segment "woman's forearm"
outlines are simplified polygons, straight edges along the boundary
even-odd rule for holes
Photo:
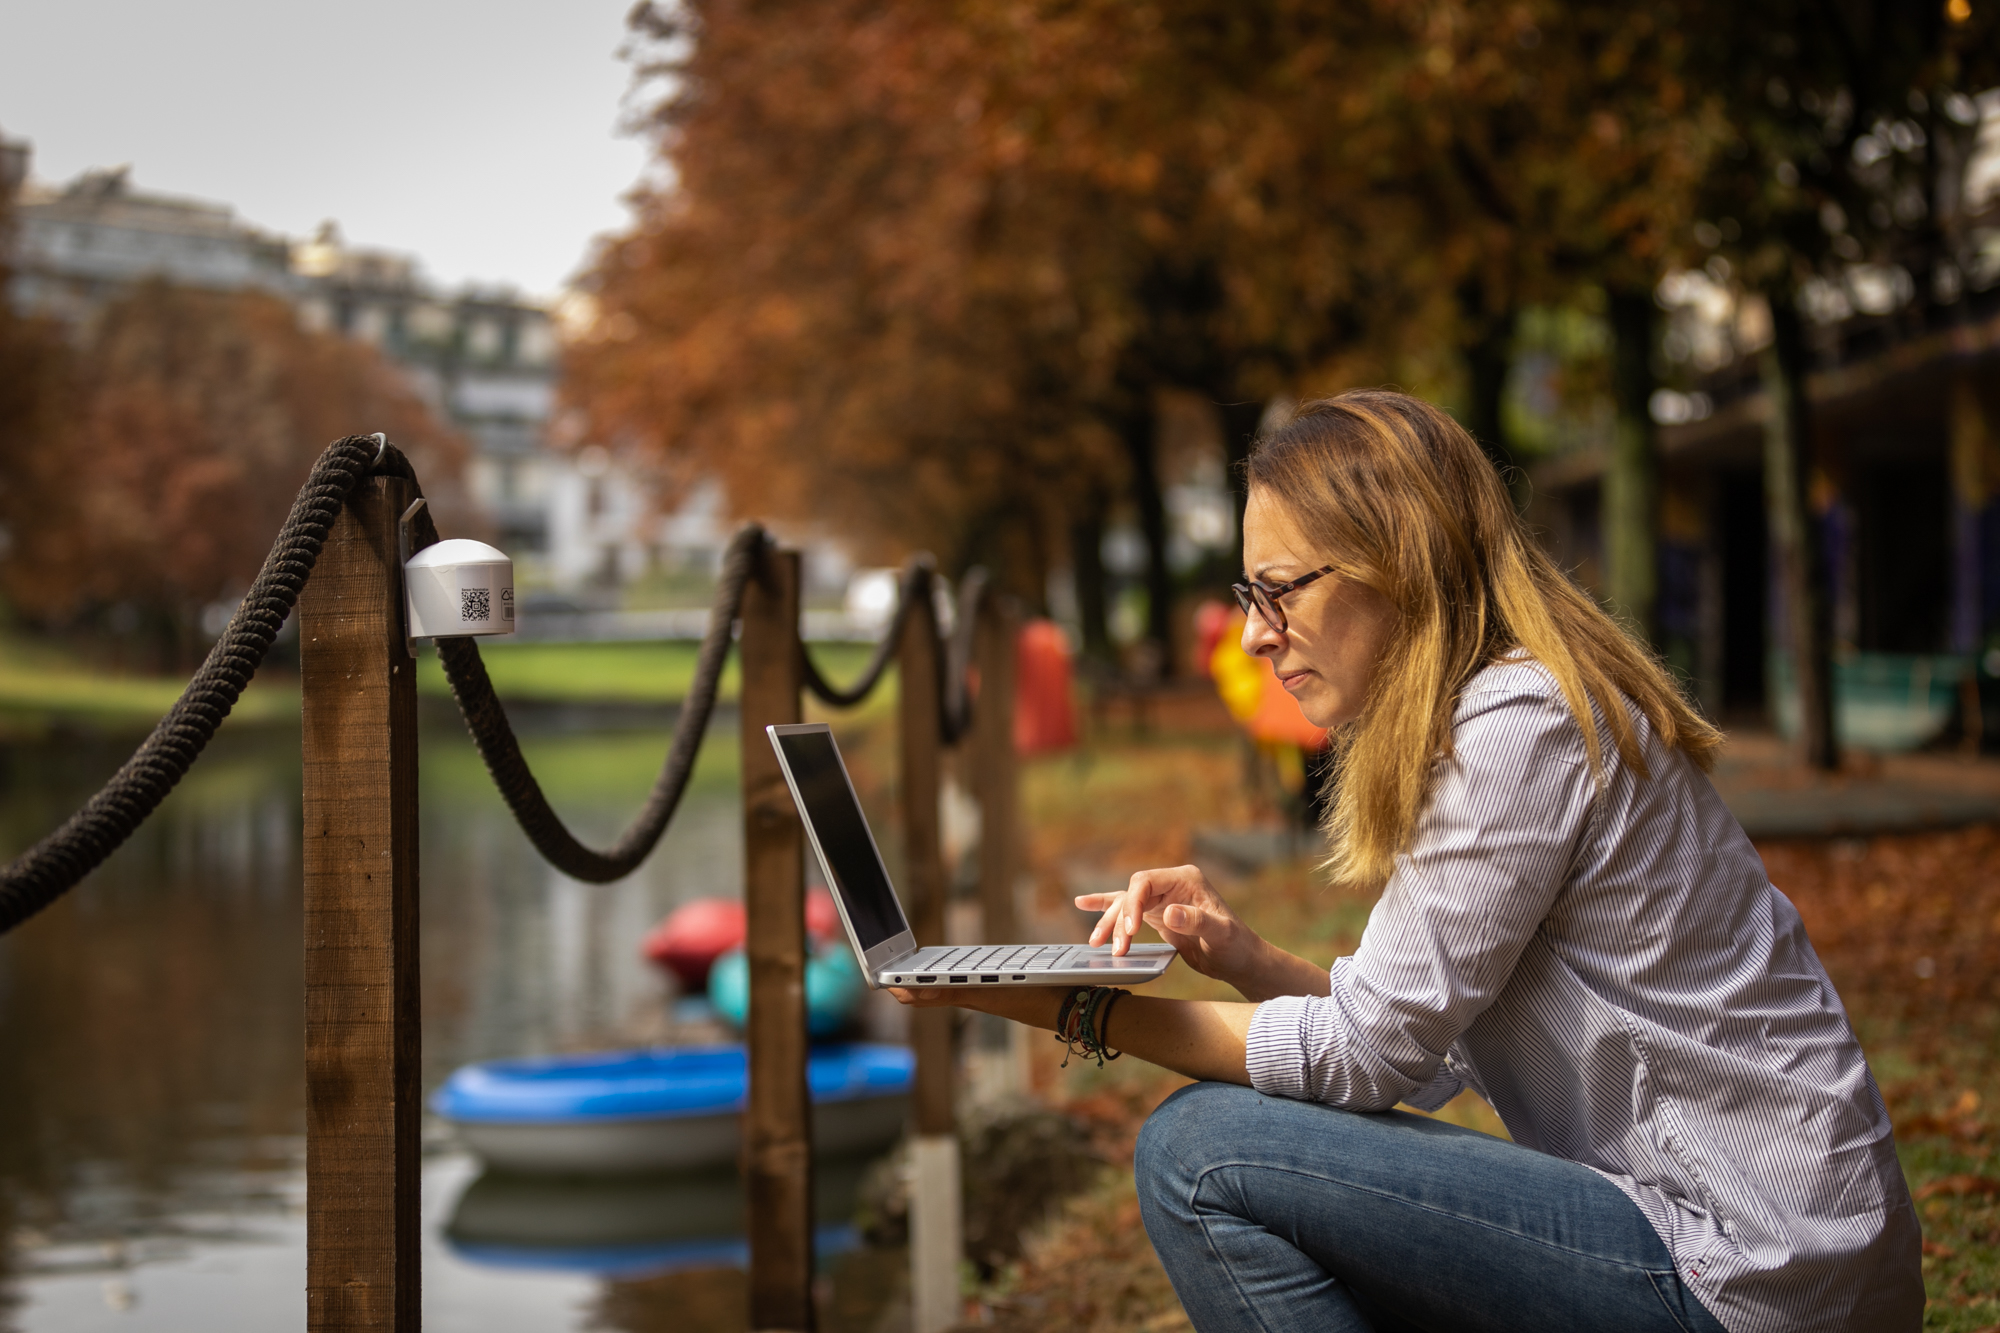
[[[1109,1014],[1103,1039],[1108,1047],[1198,1080],[1249,1085],[1246,1058],[1247,1031],[1257,1006],[1249,1003],[1177,1000],[1134,995],[1118,1000]]]
[[[1225,979],[1250,1001],[1257,1002],[1282,996],[1325,995],[1330,994],[1330,974],[1326,968],[1261,940],[1262,947],[1251,966]]]
[[[1256,1004],[1180,1000],[1128,995],[1115,1001],[1106,1020],[1105,1043],[1113,1049],[1199,1080],[1248,1084],[1245,1041]],[[1007,987],[952,995],[960,1004],[1053,1032],[1068,987]]]

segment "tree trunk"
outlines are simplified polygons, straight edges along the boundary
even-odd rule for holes
[[[1511,364],[1517,312],[1511,308],[1496,316],[1488,316],[1477,293],[1461,292],[1461,304],[1466,316],[1478,334],[1465,349],[1468,389],[1466,427],[1507,482],[1518,504],[1525,498],[1521,492],[1524,479],[1506,442],[1502,408],[1507,374]]]
[[[1799,741],[1806,764],[1828,771],[1839,768],[1832,685],[1831,606],[1824,546],[1813,529],[1809,500],[1812,453],[1805,385],[1806,359],[1803,323],[1788,294],[1769,296],[1774,339],[1761,355],[1760,372],[1768,406],[1765,430],[1765,482],[1771,542],[1783,600],[1781,633],[1788,642],[1800,715]]]
[[[1657,443],[1649,403],[1654,386],[1651,361],[1655,306],[1649,292],[1619,291],[1610,295],[1610,318],[1614,339],[1613,383],[1616,412],[1611,449],[1604,475],[1601,524],[1608,598],[1615,612],[1649,642],[1657,642],[1658,544],[1659,540]]]
[[[1072,570],[1082,641],[1082,653],[1086,659],[1101,662],[1109,661],[1112,655],[1108,624],[1108,596],[1102,554],[1107,502],[1100,493],[1093,492],[1083,498],[1080,510],[1072,520],[1070,535]]]
[[[1218,402],[1225,449],[1227,477],[1234,501],[1237,538],[1240,542],[1244,510],[1247,503],[1247,480],[1245,466],[1254,446],[1268,404],[1260,400],[1241,401],[1223,400]]]
[[[1176,665],[1172,629],[1174,587],[1167,553],[1168,531],[1155,439],[1157,418],[1149,395],[1144,395],[1139,408],[1126,415],[1120,424],[1131,473],[1131,492],[1146,548],[1145,586],[1148,602],[1146,637],[1156,646],[1161,678],[1173,677]]]

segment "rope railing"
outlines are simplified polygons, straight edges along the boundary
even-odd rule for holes
[[[138,829],[193,766],[260,666],[311,575],[335,521],[355,486],[370,475],[391,475],[418,482],[408,459],[378,436],[349,436],[330,445],[318,458],[248,593],[181,696],[117,773],[61,826],[0,870],[0,935],[47,907],[103,862]],[[505,802],[537,851],[557,869],[578,880],[602,884],[629,875],[658,844],[686,789],[713,709],[748,581],[770,539],[763,527],[749,523],[726,547],[719,585],[690,686],[661,771],[638,817],[610,848],[600,851],[581,843],[558,817],[532,774],[472,637],[436,640],[445,674],[472,739]],[[888,630],[855,684],[841,690],[829,684],[800,644],[805,688],[831,707],[854,707],[879,685],[918,599],[931,596],[937,574],[928,556],[918,556],[905,565]],[[941,657],[940,726],[947,745],[966,735],[973,720],[968,678],[975,621],[988,580],[975,569],[961,583],[952,634]],[[413,551],[440,539],[427,506],[416,510],[411,522]]]
[[[865,700],[880,682],[894,658],[913,608],[930,595],[938,577],[932,557],[921,553],[907,561],[899,577],[897,601],[885,632],[853,685],[835,688],[822,674],[804,644],[800,644],[802,678],[809,693],[832,708],[853,708]],[[939,659],[941,716],[940,729],[943,743],[952,745],[969,733],[972,725],[971,666],[976,620],[989,582],[985,569],[975,566],[961,582],[954,610],[952,632]]]

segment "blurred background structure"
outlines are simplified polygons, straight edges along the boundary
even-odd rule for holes
[[[117,120],[204,124],[245,193],[179,179],[115,139],[53,178],[37,160],[62,127],[0,86],[0,826],[23,847],[109,770],[223,628],[313,456],[333,437],[381,428],[414,458],[445,533],[493,540],[516,558],[527,642],[489,651],[494,676],[565,813],[610,831],[640,797],[686,683],[727,533],[754,516],[806,551],[808,635],[853,644],[885,632],[900,561],[928,549],[951,580],[983,564],[1032,620],[1050,725],[1025,754],[1023,918],[1059,937],[1063,899],[1151,858],[1203,856],[1301,949],[1350,945],[1366,908],[1310,886],[1322,745],[1228,646],[1246,457],[1259,429],[1315,395],[1387,383],[1444,403],[1484,446],[1563,567],[1658,650],[1733,739],[1718,783],[1755,835],[1822,839],[1771,847],[1868,1039],[1942,1248],[1929,1258],[1942,1329],[2000,1322],[2000,1186],[1990,1174],[2000,863],[1983,822],[1999,813],[2000,646],[2000,9],[1986,0],[1625,1],[1275,0],[639,3],[593,58],[643,167],[596,237],[579,224],[560,283],[492,263],[495,237],[382,205],[367,167],[331,152],[366,124],[382,181],[451,183],[452,154],[512,161],[535,72],[466,74],[508,25],[426,15],[401,60],[410,126],[334,96],[333,57],[289,98],[271,71],[317,58],[213,4],[187,11],[188,41],[228,30],[255,49],[185,93],[129,94]],[[276,962],[297,932],[296,695],[266,674],[218,741],[216,760],[117,861],[0,952],[0,1278],[33,1330],[199,1308],[244,1235],[295,1243],[297,967]],[[600,891],[541,868],[505,823],[425,663],[429,1081],[457,1060],[658,1039],[674,996],[634,953],[646,923],[693,898],[741,894],[733,738],[712,736],[688,822],[643,877]],[[734,1309],[727,1282],[611,1267],[493,1274],[458,1263],[449,1212],[478,1168],[441,1146],[435,1161],[434,1325],[659,1328],[670,1313]],[[977,1257],[988,1315],[1027,1329],[1064,1263],[1022,1257],[1030,1207]],[[314,107],[310,152],[192,118],[214,90]],[[1058,1327],[1172,1328],[1154,1272],[1117,1299],[1086,1294],[1080,1267]],[[1064,1106],[1114,1165],[1149,1091],[1087,1078]],[[254,171],[276,153],[294,177],[322,158],[349,183],[279,224]],[[489,222],[553,215],[571,179],[523,149]],[[847,732],[870,811],[895,826],[884,719],[866,714]],[[1128,1275],[1145,1264],[1091,1249],[1135,1225],[1112,1190],[1064,1242]],[[158,65],[138,6],[104,41],[120,70]],[[945,821],[962,865],[979,822],[958,774]],[[858,1191],[871,1235],[899,1235],[893,1187]],[[1010,1087],[990,1033],[971,1041],[976,1079]],[[1045,1141],[984,1128],[994,1153],[1046,1158]],[[326,39],[351,61],[388,10]],[[289,1270],[246,1264],[269,1286],[289,1319]],[[835,1294],[883,1284],[863,1262]],[[74,46],[53,83],[88,81]]]

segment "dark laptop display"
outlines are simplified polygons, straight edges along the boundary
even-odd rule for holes
[[[777,735],[801,804],[810,809],[819,846],[847,909],[849,920],[863,950],[872,949],[910,928],[882,866],[881,861],[831,735],[821,730]]]
[[[870,988],[1006,984],[1097,984],[1107,980],[1147,981],[1163,972],[1176,954],[1169,944],[1134,943],[1126,954],[1113,958],[1111,947],[1068,943],[995,943],[917,946],[828,725],[821,723],[773,724],[765,728],[841,913],[865,982]]]

